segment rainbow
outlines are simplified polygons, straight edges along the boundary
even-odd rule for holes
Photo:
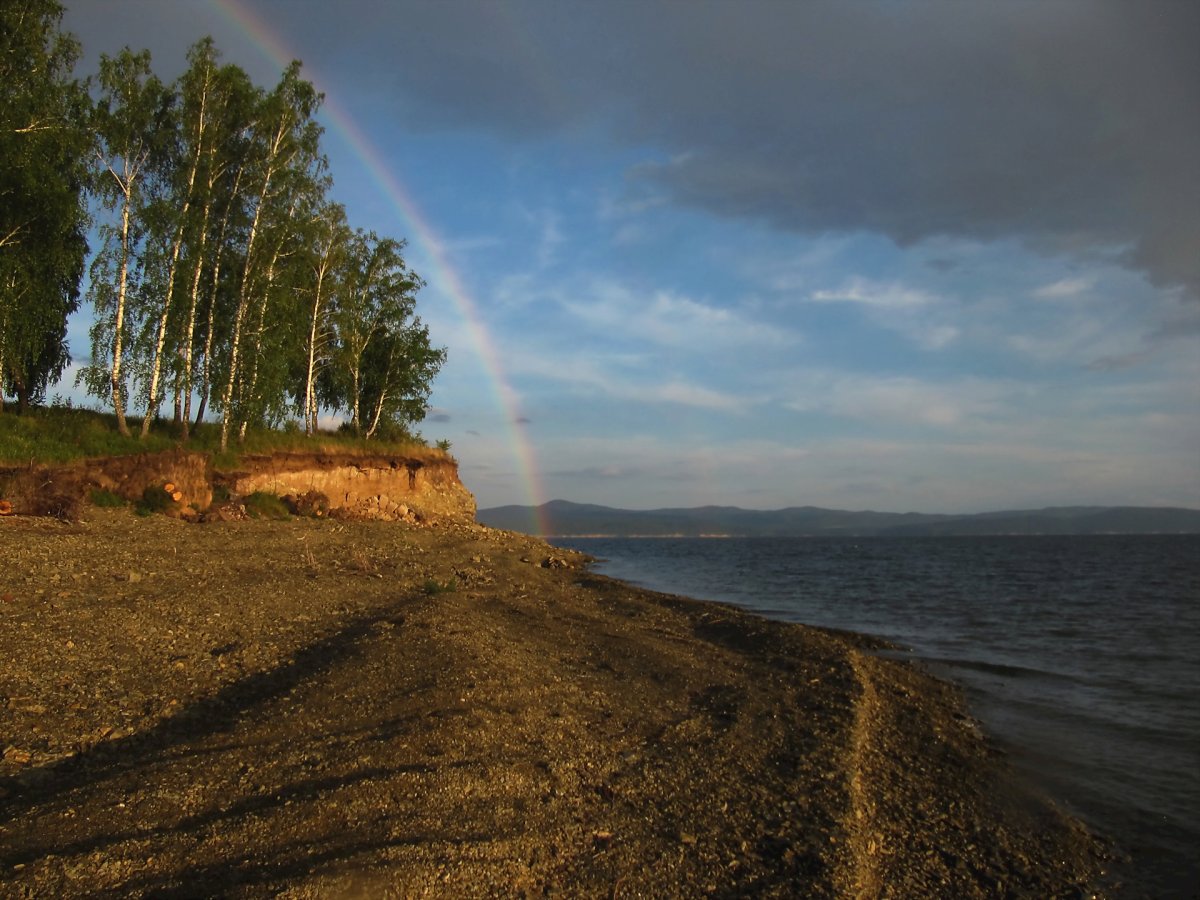
[[[319,116],[361,160],[367,173],[379,186],[411,233],[410,237],[428,260],[432,270],[421,273],[451,299],[465,324],[469,340],[485,371],[498,409],[506,426],[507,436],[529,506],[534,510],[532,525],[538,535],[547,535],[547,524],[540,509],[544,497],[537,478],[538,467],[534,451],[525,430],[517,396],[505,374],[496,346],[461,278],[450,263],[443,244],[434,228],[374,143],[349,113],[338,97],[323,87],[312,71],[306,71],[306,75],[326,97]],[[275,31],[240,0],[213,0],[214,7],[273,63],[283,69],[298,56],[285,46]]]

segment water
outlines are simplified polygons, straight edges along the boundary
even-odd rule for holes
[[[902,645],[937,674],[962,684],[974,714],[1010,753],[1014,763],[1060,802],[1129,855],[1123,895],[1131,897],[1197,897],[1200,890],[1200,536],[940,537],[932,538],[563,539],[556,542],[601,557],[600,572],[658,590],[733,603],[773,618],[870,633]]]

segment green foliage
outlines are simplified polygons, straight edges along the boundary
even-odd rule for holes
[[[94,506],[102,508],[118,508],[126,506],[127,502],[124,498],[108,489],[100,488],[93,488],[89,493],[89,502]]]
[[[437,441],[435,445],[438,450],[444,453],[449,453],[451,449],[452,445],[451,441],[447,439],[442,439]]]
[[[115,430],[115,416],[88,410],[50,407],[31,409],[26,415],[0,414],[0,461],[18,463],[34,460],[47,463],[68,461],[81,458],[124,455],[142,452],[166,450],[176,445],[169,435],[155,434],[145,442],[122,436]]]
[[[48,463],[65,462],[81,458],[115,456],[164,451],[181,446],[174,425],[168,422],[156,422],[145,440],[122,436],[116,431],[114,414],[60,406],[56,407],[34,407],[25,416],[0,411],[0,463],[27,464],[32,460]],[[198,429],[187,446],[194,451],[212,453],[214,468],[220,471],[236,470],[240,463],[240,453],[263,454],[282,452],[394,453],[400,455],[426,455],[431,451],[418,437],[400,433],[392,440],[368,440],[352,433],[322,432],[312,436],[262,428],[249,429],[239,452],[219,452],[220,427],[210,422]]]
[[[456,592],[458,589],[458,580],[452,577],[444,581],[440,581],[436,579],[432,578],[427,579],[423,586],[424,593],[431,596],[446,593]]]
[[[310,490],[300,495],[289,495],[282,498],[289,512],[295,516],[311,518],[320,518],[328,515],[330,507],[329,498],[324,493],[314,490]]]
[[[291,514],[282,499],[277,495],[268,492],[256,491],[244,497],[242,501],[248,515],[252,518],[276,520],[283,520],[289,518]]]
[[[84,192],[89,135],[86,125],[89,101],[84,86],[71,76],[79,51],[78,41],[58,30],[64,8],[54,0],[26,0],[20,3],[0,3],[0,407],[4,391],[15,395],[22,410],[41,400],[49,383],[59,377],[70,360],[66,339],[66,318],[76,310],[87,247],[87,217]]]
[[[408,268],[402,254],[405,243],[358,230],[349,241],[341,274],[341,288],[331,319],[336,335],[324,396],[329,405],[350,410],[350,427],[370,438],[394,424],[403,428],[424,418],[432,380],[445,360],[445,350],[431,347],[428,330],[415,315],[416,294],[425,283]]]
[[[0,7],[0,276],[0,381],[28,409],[69,361],[65,339],[67,317],[76,307],[86,257],[84,187],[98,200],[95,230],[102,242],[90,265],[89,297],[94,309],[91,362],[77,378],[110,409],[122,440],[132,434],[125,417],[129,402],[140,404],[143,450],[162,437],[194,438],[197,448],[224,451],[235,437],[240,453],[312,448],[300,439],[343,442],[317,432],[320,412],[345,413],[353,425],[352,447],[364,438],[393,446],[420,443],[408,430],[426,414],[431,383],[445,359],[414,312],[422,281],[404,262],[405,241],[350,228],[343,208],[327,199],[332,185],[316,115],[323,99],[294,62],[270,91],[255,86],[240,67],[222,64],[211,38],[198,41],[188,53],[188,69],[171,85],[155,76],[148,51],[101,56],[94,103],[69,74],[79,52],[77,41],[56,31],[63,9],[56,0],[29,0]],[[0,439],[0,454],[36,453],[40,458],[132,452],[118,440],[107,446],[52,439],[43,428],[38,439],[55,445],[30,448]],[[163,403],[173,392],[175,411],[170,428],[156,422]],[[47,136],[40,144],[13,140],[21,131]],[[218,430],[202,424],[210,408],[220,414]],[[9,253],[16,238],[37,252]],[[298,415],[304,425],[272,430]],[[51,230],[35,234],[34,219]]]
[[[170,494],[160,485],[150,485],[144,489],[142,495],[135,508],[140,515],[164,512],[174,506],[174,501]]]
[[[136,53],[126,48],[115,57],[101,56],[99,77],[100,97],[94,110],[93,125],[97,140],[93,189],[110,218],[98,228],[104,245],[92,262],[90,294],[97,316],[91,332],[93,363],[80,374],[90,393],[111,402],[121,434],[128,435],[125,417],[128,390],[123,369],[143,311],[134,302],[140,288],[154,289],[152,255],[146,240],[155,199],[163,190],[174,132],[173,119],[174,93],[155,76],[151,68],[149,50]]]

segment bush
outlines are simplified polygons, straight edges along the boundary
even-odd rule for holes
[[[89,493],[89,501],[93,506],[103,508],[117,508],[124,507],[127,502],[124,498],[110,490],[103,488],[93,488]]]
[[[301,495],[286,495],[281,499],[290,513],[297,516],[320,518],[328,515],[330,506],[328,497],[323,493],[315,490],[311,490]]]
[[[436,579],[430,578],[425,581],[423,589],[427,595],[435,595],[443,593],[454,592],[458,590],[458,584],[456,578],[451,578],[444,582],[440,582]]]
[[[289,510],[281,498],[277,495],[262,491],[256,491],[243,498],[243,504],[248,515],[253,518],[276,520],[282,520],[290,517]]]
[[[150,485],[144,489],[140,500],[136,506],[135,511],[142,515],[164,512],[174,506],[174,501],[171,495],[160,485]]]

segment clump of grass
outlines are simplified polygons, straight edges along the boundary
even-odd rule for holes
[[[174,505],[174,500],[162,485],[149,485],[143,491],[141,498],[135,506],[135,512],[142,516],[165,512]]]
[[[458,590],[458,581],[453,577],[443,582],[433,578],[430,578],[425,581],[423,588],[424,593],[431,596],[446,593],[454,592]]]
[[[377,568],[373,561],[369,558],[365,552],[360,549],[354,549],[351,553],[351,563],[353,568],[357,571],[363,574],[373,575],[377,573]]]
[[[256,491],[243,498],[242,502],[248,515],[252,518],[276,520],[283,520],[290,517],[290,513],[287,507],[279,496],[265,491]]]
[[[89,493],[89,501],[92,506],[103,508],[119,508],[127,505],[127,500],[109,489],[101,488],[93,488]]]

